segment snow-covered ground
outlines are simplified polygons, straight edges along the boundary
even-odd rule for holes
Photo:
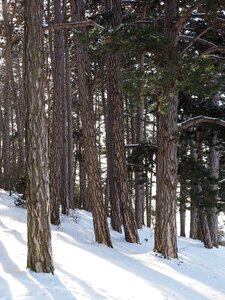
[[[6,192],[0,190],[0,300],[70,300],[74,299],[81,300],[150,300],[159,300],[163,299],[178,300],[205,300],[210,299],[225,300],[225,247],[210,250],[204,249],[201,242],[185,238],[178,238],[179,254],[179,260],[164,260],[152,252],[153,244],[153,232],[146,228],[139,231],[142,244],[130,244],[125,242],[124,236],[111,230],[111,234],[114,247],[113,249],[95,243],[94,238],[91,214],[79,210],[73,213],[68,217],[63,217],[61,227],[52,226],[55,269],[55,275],[34,273],[26,269],[26,209],[15,207],[12,197],[8,196]]]

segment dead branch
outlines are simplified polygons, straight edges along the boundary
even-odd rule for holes
[[[196,9],[202,4],[203,0],[196,0],[187,10],[183,12],[183,13],[174,24],[174,26],[173,26],[175,31],[178,32],[179,32],[182,26],[192,14],[195,9]]]
[[[44,26],[44,29],[49,30],[65,29],[78,28],[82,28],[93,27],[98,28],[102,30],[105,28],[95,22],[91,20],[89,20],[87,21],[78,22],[72,23],[53,23],[49,24],[46,26]]]
[[[182,130],[187,129],[196,125],[203,123],[207,123],[217,125],[224,126],[225,128],[225,121],[221,119],[217,118],[208,117],[204,116],[198,116],[187,120],[180,123],[178,123],[178,128]]]

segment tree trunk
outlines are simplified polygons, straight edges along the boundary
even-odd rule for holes
[[[19,101],[17,94],[15,80],[13,72],[13,65],[12,48],[11,33],[8,16],[8,5],[7,0],[3,0],[2,3],[3,14],[4,22],[4,26],[6,42],[6,66],[7,70],[6,72],[9,76],[8,80],[9,80],[11,86],[11,90],[13,98],[15,110],[17,127],[18,137],[19,149],[17,169],[17,180],[19,176],[24,174],[24,125],[22,121],[22,113]]]
[[[110,55],[108,54],[106,55],[107,77],[107,100],[105,117],[106,129],[106,145],[107,167],[107,184],[110,207],[111,227],[116,231],[121,233],[122,231],[121,224],[122,226],[122,219],[120,205],[120,201],[118,193],[118,189],[117,185],[115,181],[115,160],[113,146],[113,129],[112,106],[112,101],[111,96],[112,90],[111,85],[112,79],[112,75],[110,67]],[[105,0],[105,7],[106,11],[112,10],[111,1]]]
[[[218,210],[217,206],[218,200],[219,194],[218,196],[219,190],[218,183],[220,167],[220,154],[217,148],[218,139],[217,136],[217,132],[213,130],[212,137],[209,159],[209,164],[211,171],[211,176],[213,181],[214,181],[211,185],[211,199],[209,199],[209,202],[211,202],[212,207],[208,208],[207,210],[207,214],[210,232],[213,246],[217,247],[218,248],[219,247],[218,234]],[[215,94],[212,102],[214,105],[218,105],[219,99],[219,94]]]
[[[108,246],[112,247],[107,221],[107,219],[103,197],[100,173],[98,162],[98,156],[96,146],[96,136],[94,119],[92,103],[92,99],[90,97],[90,80],[89,75],[87,54],[85,48],[85,47],[77,33],[75,33],[74,36],[78,82],[78,88],[80,100],[80,109],[84,143],[85,161],[88,180],[88,184],[89,194],[91,198],[92,210],[95,234],[96,241],[107,245]],[[70,0],[72,11],[71,18],[72,22],[79,22],[85,20],[85,15],[84,0]]]
[[[176,143],[177,125],[177,97],[172,91],[168,91],[163,94],[167,97],[167,112],[159,114],[158,125],[158,143],[157,164],[156,211],[155,243],[154,250],[166,257],[177,258],[176,222],[176,199],[177,177],[177,147]]]
[[[109,61],[109,67],[108,71],[110,72],[110,99],[112,107],[111,113],[112,115],[112,143],[114,163],[114,179],[116,183],[118,192],[118,196],[120,200],[120,206],[124,229],[125,234],[125,238],[127,242],[133,242],[137,243],[139,240],[132,204],[131,195],[129,189],[128,171],[127,170],[125,150],[124,143],[124,134],[123,103],[123,99],[120,87],[120,61],[118,53],[110,54]],[[112,4],[113,26],[115,27],[121,24],[121,0],[115,0]]]
[[[192,177],[191,181],[190,194],[191,205],[190,228],[190,238],[194,239],[198,239],[198,225],[199,217],[198,219],[197,201],[196,197],[197,193],[197,185],[194,179]],[[197,161],[197,147],[196,143],[193,138],[192,138],[190,142],[190,154],[191,158],[193,161]]]
[[[64,91],[63,87],[64,81],[64,44],[63,33],[62,29],[58,29],[55,31],[54,42],[54,57],[53,82],[54,92],[53,101],[51,129],[51,138],[50,161],[50,184],[51,206],[51,223],[55,225],[60,225],[60,205],[62,202],[62,170],[61,166],[62,152],[62,101]],[[61,10],[61,0],[54,0],[55,23],[59,23],[62,21]]]
[[[213,245],[211,240],[211,236],[208,224],[207,216],[204,208],[200,208],[198,211],[200,224],[202,234],[203,244],[204,242],[204,247],[209,249],[213,248]]]
[[[70,55],[69,48],[68,33],[66,33],[65,36],[65,52],[66,78],[66,89],[67,109],[67,120],[68,128],[67,126],[68,138],[68,198],[70,207],[73,207],[74,203],[74,179],[73,158],[73,132],[72,111],[72,107],[71,86],[71,74],[69,58],[69,53]]]
[[[185,180],[181,180],[180,183],[180,236],[181,236],[185,237],[186,235],[185,231],[186,219],[186,200],[187,196],[186,189],[186,182]]]
[[[154,250],[160,253],[165,257],[178,258],[177,247],[177,240],[176,236],[177,232],[176,225],[176,200],[177,178],[177,115],[178,97],[175,90],[176,72],[176,67],[173,63],[173,49],[175,42],[174,32],[172,27],[176,13],[176,0],[165,0],[165,20],[164,27],[165,37],[170,39],[171,43],[166,50],[164,54],[165,63],[164,76],[169,75],[170,80],[167,80],[161,94],[159,104],[157,137],[158,141],[157,166],[156,208],[156,217],[155,240]]]
[[[12,188],[11,183],[11,175],[10,168],[11,170],[10,159],[10,117],[9,112],[10,114],[10,109],[9,80],[7,69],[7,65],[6,67],[6,74],[5,83],[3,89],[3,96],[4,114],[3,122],[2,143],[2,156],[4,173],[4,188],[5,190],[9,190]]]
[[[135,173],[135,214],[137,226],[138,230],[142,228],[143,221],[144,203],[144,183],[142,182],[142,178],[143,170],[136,170]],[[144,134],[144,100],[143,93],[144,85],[143,76],[144,75],[142,75],[141,80],[142,80],[140,90],[140,94],[138,99],[137,108],[137,122],[136,133],[137,131],[136,138],[136,143],[140,144],[143,142]],[[143,61],[144,59],[142,54],[140,61],[140,72],[143,74]],[[140,169],[139,167],[136,168]]]
[[[43,1],[37,0],[26,0],[25,41],[25,91],[27,108],[26,125],[26,159],[28,183],[27,184],[27,218],[28,242],[27,267],[36,272],[54,273],[54,269],[52,257],[50,221],[49,181],[48,170],[47,132],[46,126],[46,122],[43,77],[44,79],[43,66],[43,32],[42,28],[43,20]]]
[[[63,69],[62,74],[63,74],[62,91],[62,97],[61,102],[62,100],[62,146],[61,167],[61,177],[62,179],[61,196],[62,214],[68,215],[69,213],[69,208],[68,187],[68,141],[67,114],[68,114],[67,107],[68,97],[69,97],[67,84],[70,84],[70,80],[68,83],[66,80],[67,71],[65,70],[66,62],[66,58],[67,60],[70,58],[66,57],[64,62],[64,52],[62,52],[63,60],[63,66],[62,64]],[[64,43],[63,50],[64,50],[68,41],[67,40],[67,35],[63,33],[63,39]]]

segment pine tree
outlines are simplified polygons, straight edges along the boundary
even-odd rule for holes
[[[46,119],[45,110],[44,87],[43,60],[43,30],[42,26],[43,18],[43,1],[27,0],[25,3],[25,84],[25,92],[27,109],[26,122],[26,151],[27,181],[27,218],[28,242],[27,267],[36,272],[54,273],[51,242],[50,219],[49,186],[48,153]]]

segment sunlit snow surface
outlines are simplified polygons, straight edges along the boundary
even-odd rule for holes
[[[53,247],[55,266],[55,276],[48,274],[36,274],[26,269],[26,209],[15,207],[12,198],[8,196],[6,192],[0,190],[0,300],[47,300],[51,299],[62,300],[85,300],[89,299],[94,300],[159,300],[163,299],[178,300],[201,300],[206,299],[225,300],[225,248],[221,247],[218,249],[208,250],[204,248],[201,242],[185,238],[178,238],[179,260],[166,260],[157,256],[152,252],[153,244],[153,232],[146,228],[139,231],[141,244],[130,244],[125,242],[124,236],[111,230],[111,234],[114,247],[113,249],[95,243],[92,222],[91,214],[80,210],[71,213],[70,217],[62,217],[62,223],[60,227],[52,226],[53,240]]]

